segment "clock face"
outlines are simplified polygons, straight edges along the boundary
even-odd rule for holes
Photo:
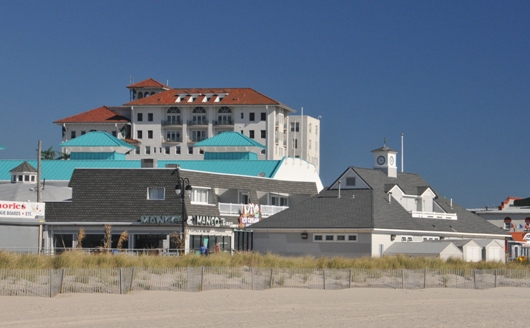
[[[391,156],[389,158],[389,164],[392,165],[394,164],[394,158],[395,157]]]
[[[383,165],[385,162],[385,157],[381,156],[380,155],[377,159],[377,163],[380,165]]]

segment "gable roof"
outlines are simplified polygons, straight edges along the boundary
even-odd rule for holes
[[[56,124],[67,123],[128,123],[131,121],[129,119],[113,111],[107,106],[104,106],[97,108],[75,115],[52,122]]]
[[[31,172],[35,173],[38,171],[26,161],[25,161],[19,165],[8,172],[11,172],[9,173],[20,172]]]
[[[200,148],[211,151],[212,150],[225,151],[249,151],[257,149],[265,149],[265,146],[246,136],[238,132],[231,131],[227,131],[219,134],[212,137],[199,142],[194,145],[194,147]]]
[[[135,149],[135,147],[103,131],[93,131],[60,144],[61,147],[67,148],[73,151],[85,151],[89,148],[91,152],[109,152],[114,151],[124,153],[132,149]]]
[[[292,112],[296,112],[294,110],[269,97],[262,94],[251,88],[192,88],[188,89],[171,89],[154,95],[149,97],[141,98],[125,104],[125,106],[139,106],[143,105],[150,106],[190,106],[188,105],[198,106],[212,104],[223,106],[224,105],[273,105],[280,106]],[[190,102],[188,96],[182,102],[177,102],[177,98],[183,94],[188,95],[198,95],[194,101]],[[216,97],[212,96],[208,101],[204,101],[207,95],[223,95],[222,101],[215,102]]]
[[[419,175],[411,173],[398,173],[396,178],[390,178],[380,170],[350,167],[369,185],[369,189],[345,189],[340,191],[340,199],[338,190],[324,189],[317,195],[268,218],[252,225],[252,229],[271,229],[294,228],[301,229],[320,228],[334,229],[338,228],[349,229],[378,229],[420,231],[433,232],[507,235],[504,231],[476,215],[457,205],[442,197],[438,197],[434,200],[446,213],[457,213],[458,220],[433,219],[415,218],[395,200],[389,202],[385,189],[388,184],[397,184],[410,195],[418,192],[418,187],[429,186]]]
[[[170,87],[155,80],[151,78],[149,78],[142,81],[128,85],[127,88],[131,89],[136,88],[157,88],[170,89]]]
[[[180,215],[181,211],[179,199],[174,191],[177,178],[173,169],[76,169],[68,186],[73,189],[72,202],[46,203],[46,222],[80,221],[100,222],[109,221],[133,222],[139,220],[142,215]],[[188,179],[193,188],[199,187],[232,190],[244,189],[249,190],[251,194],[255,194],[259,191],[273,191],[281,193],[312,195],[318,193],[316,183],[312,182],[305,182],[283,181],[256,177],[234,176],[204,172],[190,171],[180,169],[180,177]],[[220,216],[219,207],[208,205],[190,204],[189,197],[185,197],[187,215],[199,215]],[[150,187],[162,187],[165,191],[165,199],[158,201],[146,200],[146,190]]]

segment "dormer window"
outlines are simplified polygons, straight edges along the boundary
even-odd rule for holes
[[[185,99],[187,95],[183,94],[181,96],[180,94],[177,98],[176,102],[184,102]]]
[[[355,186],[356,184],[356,178],[354,177],[347,177],[346,180],[346,186]]]

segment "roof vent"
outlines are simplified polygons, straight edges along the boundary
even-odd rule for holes
[[[260,177],[265,177],[266,173],[265,172],[261,172],[257,175]]]
[[[146,158],[142,159],[141,160],[141,168],[153,168],[157,167],[157,160],[155,159],[150,158],[144,159]]]

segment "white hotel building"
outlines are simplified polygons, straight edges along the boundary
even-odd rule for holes
[[[292,116],[295,110],[250,88],[172,88],[152,79],[149,79],[126,86],[130,91],[130,101],[122,106],[110,107],[104,106],[53,122],[63,127],[63,142],[92,131],[105,131],[134,145],[137,148],[126,155],[126,159],[152,158],[159,160],[171,159],[194,160],[204,160],[204,150],[192,147],[196,143],[226,131],[233,131],[241,133],[266,147],[256,158],[260,160],[277,160],[287,156],[302,159],[314,165],[319,173],[320,155],[320,120],[307,116]]]

